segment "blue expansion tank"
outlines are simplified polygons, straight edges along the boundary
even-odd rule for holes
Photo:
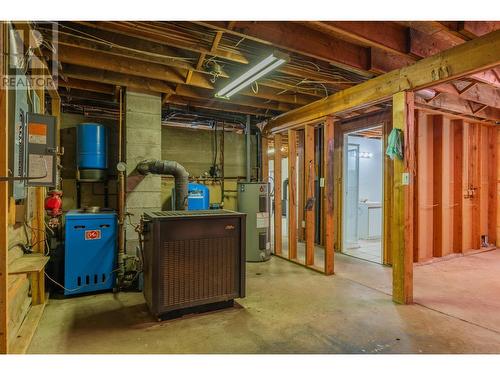
[[[65,217],[65,263],[64,277],[65,295],[70,295],[112,289],[114,285],[115,276],[113,272],[116,261],[117,235],[117,220],[116,213],[112,211],[93,213],[83,213],[78,210],[70,210]]]
[[[202,184],[194,183],[188,183],[188,210],[208,210],[210,201],[209,196],[209,191],[208,187]]]
[[[95,169],[102,170],[107,168],[107,135],[106,128],[104,125],[96,123],[82,123],[77,126],[77,165],[80,170],[84,170],[88,169],[95,170]]]

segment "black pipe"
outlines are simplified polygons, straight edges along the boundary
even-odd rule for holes
[[[187,210],[188,202],[188,182],[189,174],[183,166],[175,161],[163,160],[144,160],[137,165],[137,169],[140,173],[145,175],[151,173],[151,174],[168,175],[172,175],[175,180],[175,206],[176,210]]]

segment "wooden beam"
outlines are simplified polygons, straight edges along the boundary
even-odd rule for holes
[[[9,245],[8,232],[8,181],[0,181],[0,354],[6,354],[8,351],[8,272],[8,249]],[[0,176],[8,176],[9,172],[8,159],[8,94],[8,90],[2,88],[0,91],[0,144],[5,146],[1,148],[0,155]],[[0,73],[3,81],[7,73],[8,39],[8,24],[4,21],[0,26]]]
[[[247,64],[248,60],[241,52],[233,50],[228,50],[219,48],[213,52],[210,51],[211,47],[208,44],[200,43],[200,41],[188,40],[184,38],[176,38],[176,31],[171,28],[168,24],[152,22],[116,22],[95,21],[91,22],[78,22],[81,24],[103,30],[115,32],[121,34],[159,43],[197,53],[203,53],[243,64]]]
[[[487,84],[474,82],[472,82],[465,88],[458,93],[455,87],[450,83],[444,83],[433,87],[433,91],[434,90],[439,93],[446,93],[457,96],[465,100],[471,101],[493,107],[500,108],[500,88],[496,88]]]
[[[228,30],[223,22],[195,22],[204,26],[258,42],[268,46],[281,48],[320,60],[328,62],[356,72],[368,77],[372,76],[366,72],[369,70],[369,50],[363,47],[352,44],[339,39],[335,39],[318,31],[312,30],[302,25],[289,22],[261,21],[238,21],[233,30]]]
[[[275,102],[271,102],[267,100],[264,100],[254,96],[243,96],[237,95],[228,100],[220,98],[215,98],[212,91],[191,87],[187,85],[177,85],[175,92],[176,95],[188,98],[193,98],[202,100],[206,100],[210,102],[216,102],[228,104],[233,104],[270,110],[281,112],[287,111],[297,107],[297,106],[285,103]]]
[[[415,159],[414,149],[415,145],[415,124],[413,104],[413,93],[401,92],[393,95],[393,127],[402,131],[404,136],[404,160],[394,159],[393,164],[394,169],[393,196],[393,208],[391,224],[391,230],[392,234],[391,243],[393,257],[392,261],[393,275],[393,300],[398,303],[410,305],[413,301],[413,252],[414,194],[414,185],[417,177],[414,175]],[[407,185],[403,180],[404,174],[408,174],[409,180]]]
[[[409,35],[407,28],[401,26],[395,23],[382,21],[307,21],[305,22],[300,22],[309,27],[338,38],[339,37],[363,46],[376,48],[398,54],[406,55],[408,53]]]
[[[474,38],[485,35],[500,29],[500,21],[465,21],[463,22],[459,22],[459,32],[466,36],[470,38]]]
[[[187,72],[184,70],[150,62],[142,61],[136,59],[124,57],[118,57],[105,52],[92,51],[68,46],[58,49],[58,55],[59,61],[63,63],[77,65],[90,68],[106,70],[111,72],[131,75],[133,76],[154,79],[176,83],[184,83],[184,78]],[[194,73],[190,84],[194,86],[210,89],[214,87],[209,81],[206,76],[198,73]]]
[[[281,162],[282,158],[281,153],[282,141],[282,137],[279,133],[274,136],[274,254],[281,255],[282,251],[282,183]]]
[[[288,200],[288,259],[297,259],[297,181],[297,130],[288,130],[288,187],[289,189]]]
[[[115,86],[111,84],[105,84],[107,83],[89,81],[75,78],[67,78],[67,80],[59,80],[58,85],[59,87],[63,87],[72,89],[76,89],[94,92],[106,94],[111,95],[115,95]]]
[[[385,74],[350,88],[334,94],[322,100],[317,101],[305,106],[278,116],[268,121],[264,129],[267,133],[273,130],[283,130],[295,125],[333,114],[353,109],[362,105],[373,104],[380,102],[403,90],[417,90],[475,73],[495,66],[500,63],[500,31],[496,31],[483,37],[468,42],[419,61],[412,65]]]
[[[315,237],[315,206],[316,208],[314,191],[315,173],[315,139],[314,135],[315,129],[313,125],[307,125],[305,128],[305,149],[304,153],[305,171],[305,228],[306,254],[306,258],[305,265],[314,265],[315,245],[314,239]]]
[[[194,98],[183,97],[175,95],[171,95],[166,101],[168,105],[168,103],[184,106],[191,108],[202,108],[221,111],[227,112],[247,114],[259,116],[263,117],[267,117],[271,116],[273,112],[267,114],[268,109],[266,110],[253,107],[245,106],[231,103],[227,103],[213,99],[214,100],[205,100]]]
[[[500,117],[500,109],[479,104],[473,105],[473,103],[455,95],[446,93],[442,93],[427,101],[416,95],[416,102],[424,107],[431,107],[437,109],[441,109],[459,115],[467,115],[472,118],[489,120],[492,121],[497,121]]]
[[[185,58],[181,57],[177,51],[162,44],[149,41],[131,36],[126,36],[116,33],[103,30],[96,30],[95,28],[77,24],[63,22],[59,24],[58,37],[57,43],[63,47],[66,46],[76,47],[93,51],[105,52],[117,56],[122,56],[129,57],[148,62],[152,62],[185,70],[193,69],[195,67]],[[71,26],[71,30],[66,28]]]
[[[73,65],[64,65],[63,69],[65,76],[82,80],[98,82],[114,85],[118,85],[132,89],[139,90],[149,91],[168,94],[173,94],[174,90],[164,81],[160,80],[133,76],[125,74],[117,73],[110,71],[91,68]]]
[[[324,201],[325,233],[325,242],[324,246],[325,250],[325,274],[330,275],[334,273],[334,233],[335,229],[334,214],[334,197],[333,193],[334,185],[334,121],[332,117],[328,117],[324,124],[324,143],[323,147],[325,168]]]

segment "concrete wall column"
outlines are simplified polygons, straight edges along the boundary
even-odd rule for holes
[[[161,177],[156,175],[141,176],[136,170],[137,163],[145,159],[161,159],[161,96],[127,91],[125,98],[125,154],[127,166],[126,193],[126,211],[132,214],[132,223],[138,223],[143,212],[147,210],[161,210]],[[134,254],[138,241],[137,235],[127,219],[126,224],[126,250],[128,254]]]

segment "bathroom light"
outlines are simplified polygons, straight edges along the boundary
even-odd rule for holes
[[[215,94],[216,97],[228,99],[237,92],[248,86],[266,74],[280,66],[288,61],[289,61],[289,56],[276,50],[274,53],[264,59],[256,65],[251,68],[246,72],[223,88]]]

